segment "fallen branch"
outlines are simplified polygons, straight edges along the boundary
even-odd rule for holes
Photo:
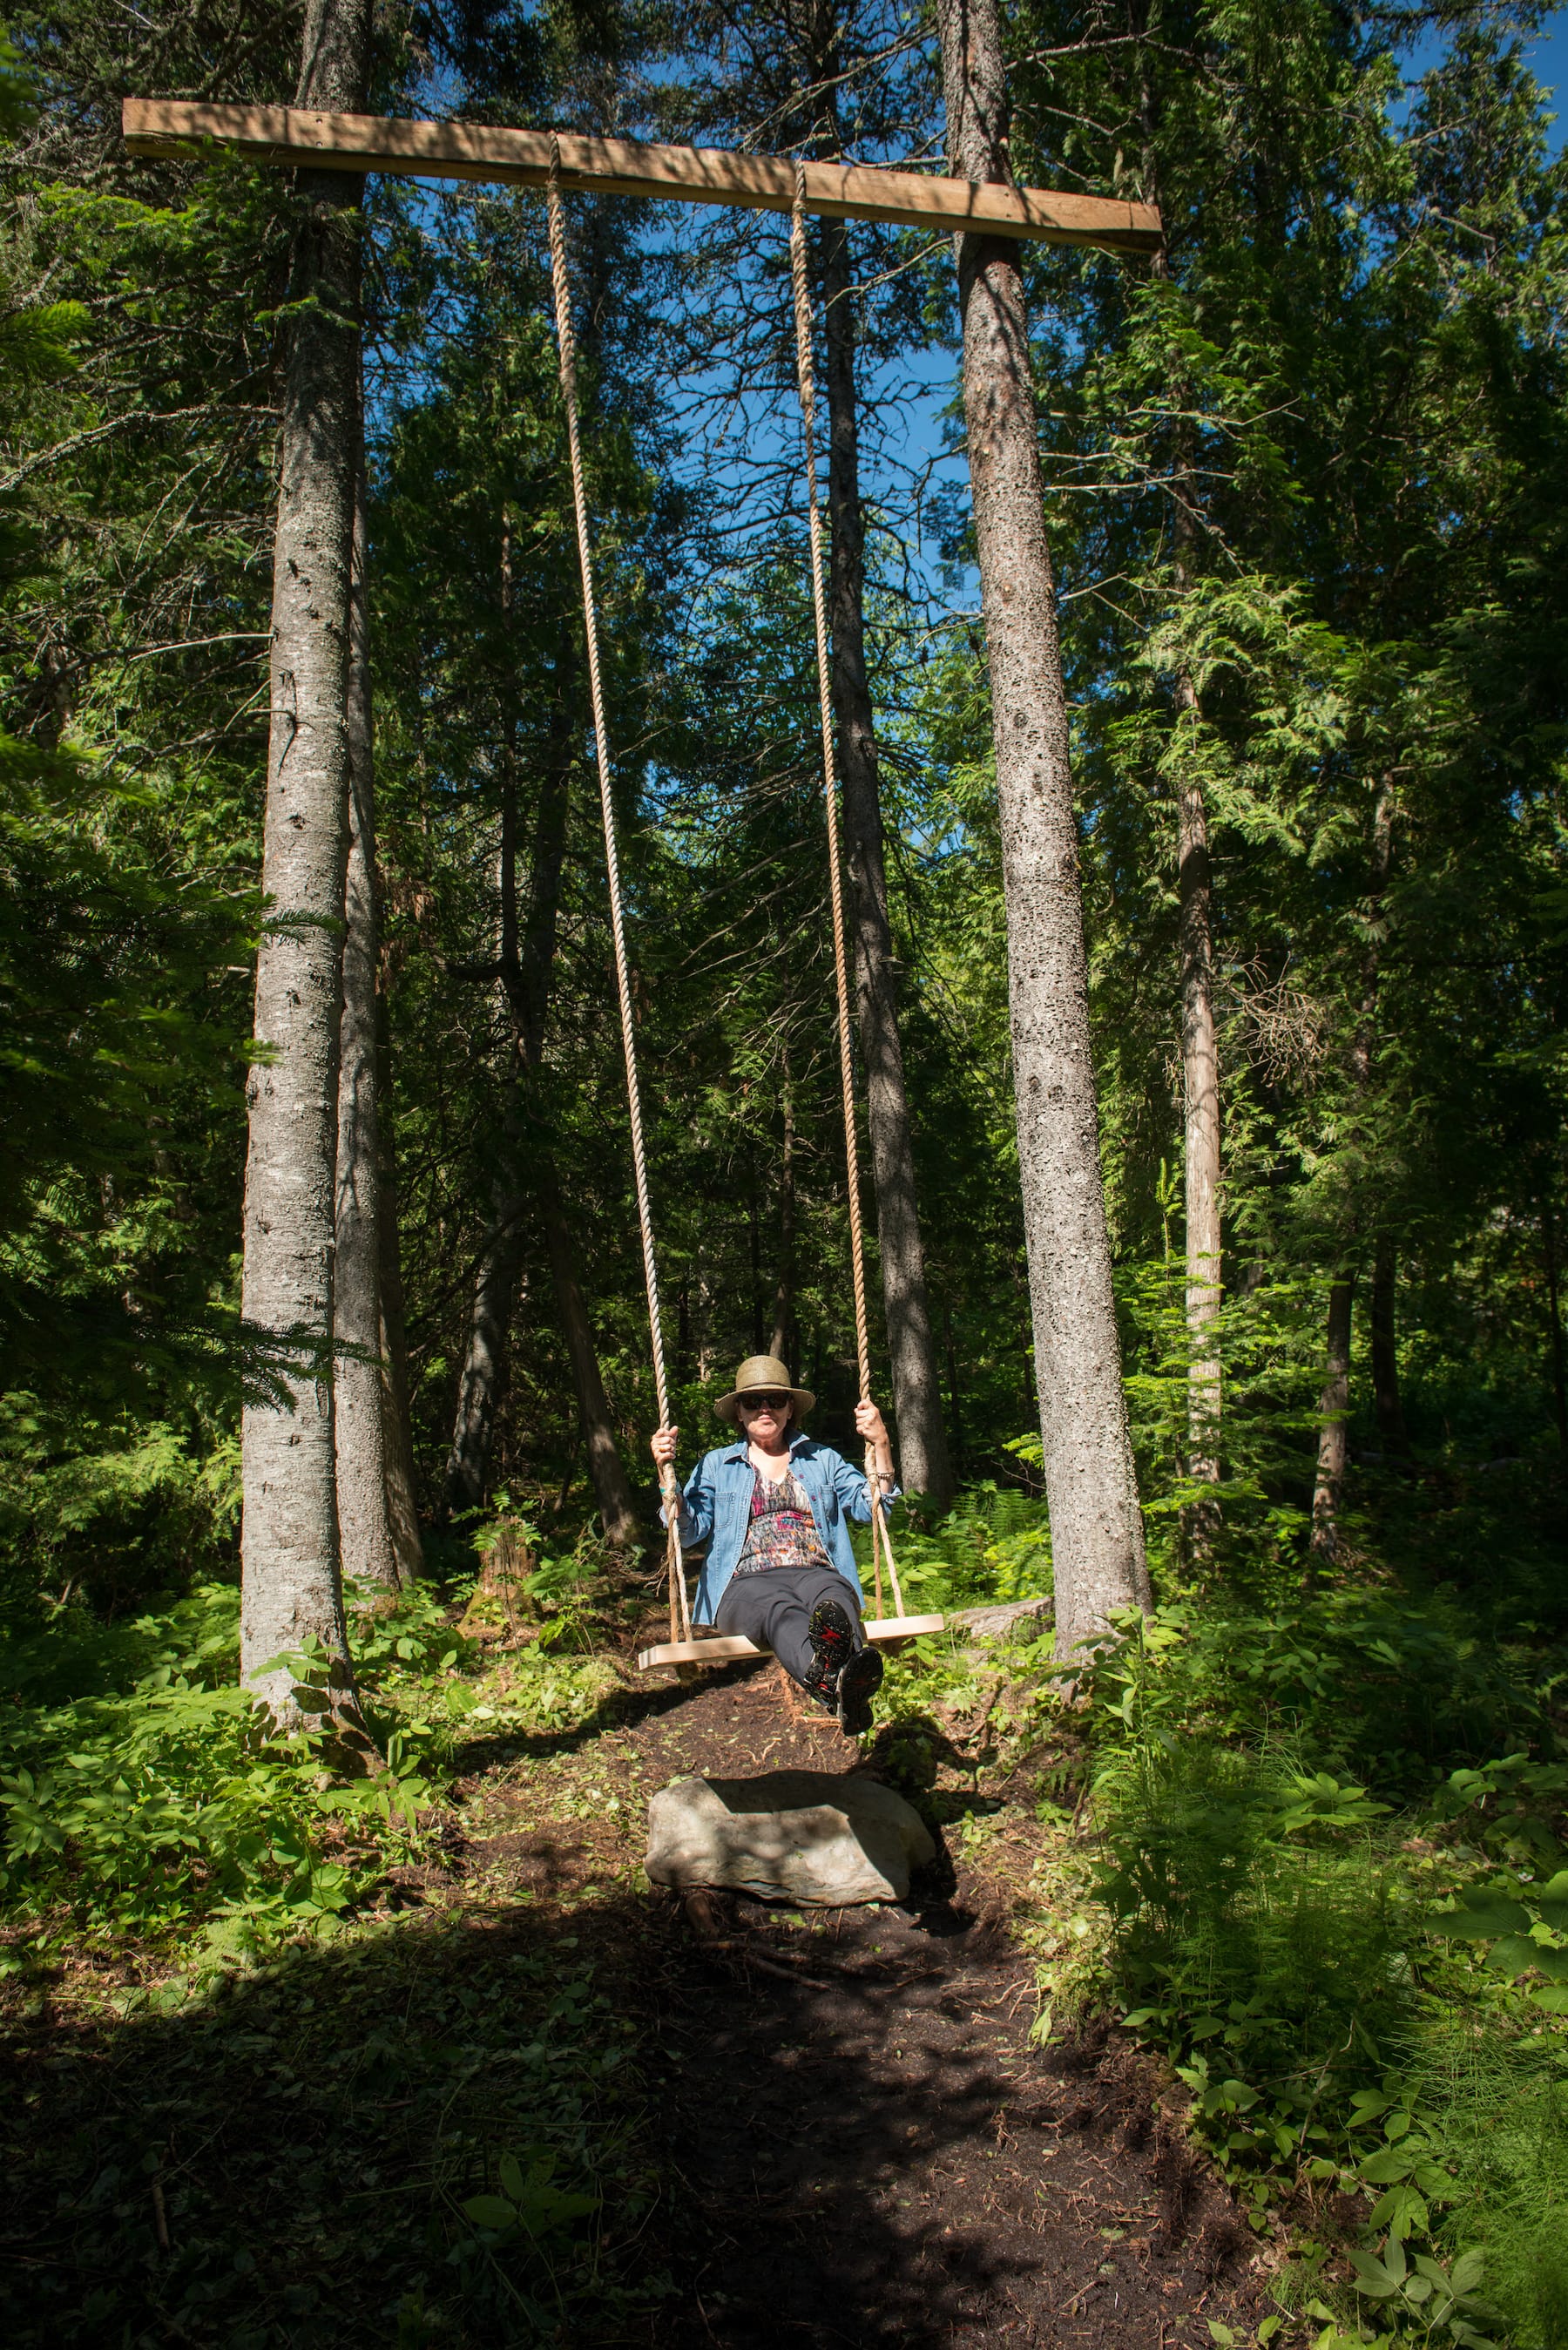
[[[1038,1596],[1014,1603],[981,1607],[956,1613],[950,1620],[979,1637],[986,1638],[1001,1637],[1020,1621],[1049,1613],[1054,1607],[1050,1596]]]

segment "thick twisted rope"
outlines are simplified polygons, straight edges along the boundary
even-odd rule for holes
[[[558,185],[559,145],[553,133],[547,204],[560,380],[566,416],[582,589],[594,738],[607,864],[610,913],[636,1189],[659,1427],[670,1425],[670,1409],[624,920],[587,502],[580,444],[575,347],[563,213]],[[672,1468],[660,1470],[666,1507],[671,1638],[691,1640],[691,1628],[678,1526],[680,1496]]]
[[[826,821],[841,1084],[846,1147],[852,1275],[860,1396],[870,1397],[870,1362],[854,1075],[849,980],[844,908],[843,865],[829,657],[822,527],[815,443],[815,385],[805,219],[804,163],[797,159],[794,167],[795,192],[791,222],[791,252],[798,390],[801,408]],[[880,1482],[872,1448],[867,1445],[865,1467],[869,1488],[877,1617],[883,1614],[882,1568],[884,1553],[892,1581],[896,1614],[903,1615],[903,1603],[885,1517]]]

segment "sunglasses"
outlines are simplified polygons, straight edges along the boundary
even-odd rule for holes
[[[740,1411],[749,1414],[771,1413],[777,1418],[789,1407],[791,1398],[781,1394],[751,1394],[737,1399]]]

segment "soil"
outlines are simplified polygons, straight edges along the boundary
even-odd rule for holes
[[[646,1897],[640,1947],[626,1953],[628,1991],[656,2027],[668,2068],[650,2084],[676,2198],[665,2252],[678,2286],[659,2338],[731,2349],[780,2344],[1127,2345],[1127,2350],[1208,2350],[1211,2318],[1250,2341],[1270,2303],[1258,2243],[1218,2179],[1196,2159],[1168,2088],[1145,2057],[1107,2029],[1034,2045],[1034,1972],[1007,1930],[1013,1898],[1005,1860],[1025,1790],[981,1784],[962,1775],[989,1831],[979,1863],[943,1861],[908,1907],[801,1913],[732,1896]],[[492,1833],[469,1846],[466,1868],[558,1900],[608,1883],[639,1854],[647,1795],[687,1773],[733,1778],[782,1768],[879,1772],[877,1744],[864,1758],[826,1717],[809,1711],[776,1667],[744,1665],[644,1694],[592,1753],[589,1797],[568,1823],[551,1804],[589,1758],[568,1751],[472,1793]]]

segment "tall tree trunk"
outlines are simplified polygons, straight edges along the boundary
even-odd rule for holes
[[[444,1504],[449,1516],[480,1509],[484,1498],[494,1419],[504,1386],[506,1338],[512,1316],[523,1254],[522,1222],[524,1203],[509,1181],[494,1184],[493,1211],[475,1274],[467,1346],[460,1378],[452,1440],[445,1469]],[[510,1106],[507,1124],[515,1130],[515,1107]]]
[[[951,1434],[953,1459],[961,1475],[966,1457],[963,1419],[957,1356],[950,1305],[944,1304],[944,1331],[949,1384],[949,1419]]]
[[[552,753],[536,810],[531,853],[528,906],[519,948],[504,962],[528,1094],[535,1113],[535,1188],[544,1222],[557,1315],[567,1345],[585,1452],[606,1536],[616,1548],[637,1544],[641,1532],[632,1489],[617,1443],[555,1162],[539,1114],[538,1097],[556,955],[576,732],[574,702],[579,673],[576,660],[564,658],[558,670]]]
[[[1397,1342],[1397,1250],[1393,1236],[1380,1232],[1375,1251],[1370,1316],[1370,1352],[1376,1415],[1384,1449],[1398,1458],[1408,1454],[1409,1446],[1399,1387]]]
[[[796,1206],[794,1170],[795,1138],[793,1092],[786,1055],[783,1102],[783,1138],[779,1173],[778,1267],[774,1288],[774,1320],[769,1352],[794,1368],[791,1348],[794,1321],[796,1273],[795,1243]]]
[[[1179,868],[1185,1130],[1186,1310],[1189,1341],[1188,1477],[1198,1482],[1218,1482],[1222,1392],[1217,1326],[1221,1306],[1220,1112],[1213,978],[1212,886],[1206,809],[1200,785],[1184,763],[1178,782]],[[1218,1526],[1218,1506],[1211,1501],[1189,1503],[1182,1528],[1190,1552],[1201,1555],[1210,1550]],[[1186,675],[1178,683],[1178,718],[1197,712],[1197,695]]]
[[[1564,1335],[1561,1309],[1556,1225],[1549,1200],[1543,1201],[1542,1215],[1544,1271],[1546,1282],[1554,1414],[1562,1448],[1568,1452],[1568,1364],[1565,1360]]]
[[[762,1354],[765,1341],[761,1223],[757,1167],[754,1150],[751,1154],[747,1196],[747,1214],[753,1354]]]
[[[864,523],[859,487],[851,250],[846,223],[829,219],[822,224],[822,268],[826,318],[829,451],[831,676],[845,832],[854,895],[854,952],[859,1034],[867,1077],[867,1121],[878,1222],[878,1249],[902,1482],[940,1511],[950,1506],[953,1490],[928,1295],[897,997],[897,972],[889,922],[875,731],[864,644]]]
[[[559,1315],[567,1347],[579,1409],[579,1420],[591,1478],[607,1540],[616,1548],[630,1548],[639,1541],[642,1531],[630,1485],[616,1440],[589,1318],[576,1273],[576,1256],[552,1160],[541,1158],[538,1190]]]
[[[1353,1254],[1362,1224],[1354,1193],[1343,1239],[1345,1256],[1331,1282],[1325,1348],[1326,1373],[1318,1408],[1321,1418],[1310,1544],[1309,1576],[1332,1565],[1337,1550],[1337,1520],[1346,1461],[1352,1307],[1355,1266]],[[1352,1148],[1359,1149],[1364,1139],[1363,1118],[1372,1090],[1377,1009],[1382,904],[1392,860],[1394,795],[1392,778],[1381,776],[1374,795],[1369,862],[1366,955],[1363,967],[1363,995],[1349,1060],[1355,1110],[1349,1138]]]
[[[347,699],[349,784],[349,839],[345,899],[342,1000],[339,1032],[334,1317],[338,1349],[334,1365],[334,1431],[340,1556],[346,1580],[396,1588],[401,1574],[389,1511],[383,1403],[380,1218],[382,1208],[378,1090],[380,1066],[377,989],[379,941],[374,800],[372,710],[369,663],[364,465],[361,452],[356,484]]]
[[[1318,1405],[1321,1420],[1310,1547],[1312,1574],[1318,1575],[1333,1567],[1337,1549],[1338,1514],[1347,1456],[1347,1426],[1355,1268],[1346,1266],[1336,1273],[1331,1284],[1328,1312],[1325,1377]]]
[[[1089,1033],[1086,956],[1053,572],[1045,534],[1025,306],[1015,248],[1006,241],[965,234],[957,238],[967,440],[990,663],[1007,925],[1014,1080],[1045,1476],[1055,1567],[1057,1653],[1064,1659],[1105,1628],[1111,1609],[1150,1600],[1114,1305]],[[952,170],[975,182],[1010,182],[1005,72],[994,0],[938,0]]]
[[[522,1225],[530,1199],[536,1200],[544,1224],[557,1315],[566,1343],[587,1460],[607,1538],[618,1548],[637,1543],[641,1532],[632,1489],[617,1444],[560,1187],[538,1101],[557,941],[572,772],[576,663],[564,658],[557,672],[552,745],[535,812],[526,911],[519,924],[516,878],[517,823],[515,752],[508,745],[503,769],[499,973],[509,1006],[519,1072],[504,1132],[504,1173],[478,1277],[447,1475],[448,1507],[477,1508],[483,1493],[492,1432],[504,1373],[505,1339],[522,1261]],[[510,526],[503,536],[503,605],[511,608]]]
[[[1214,993],[1213,892],[1206,803],[1199,774],[1190,759],[1181,758],[1177,779],[1180,983],[1185,1127],[1184,1147],[1186,1310],[1189,1347],[1187,1474],[1195,1483],[1218,1483],[1223,1395],[1217,1328],[1222,1302],[1220,1107]],[[1189,588],[1199,504],[1190,423],[1183,416],[1175,430],[1172,533],[1178,595]],[[1158,136],[1160,105],[1150,79],[1147,47],[1140,47],[1138,109],[1144,137],[1142,169],[1144,200],[1158,207],[1160,200]],[[1181,1512],[1181,1537],[1189,1560],[1199,1564],[1210,1555],[1221,1516],[1217,1501],[1207,1497],[1189,1502]],[[1200,709],[1191,674],[1183,669],[1174,690],[1179,741]],[[1151,258],[1151,276],[1168,282],[1168,265],[1163,248]],[[1147,39],[1149,10],[1143,9],[1137,26],[1140,42]],[[1189,405],[1184,386],[1177,385],[1174,395],[1179,411]]]
[[[389,1064],[385,1047],[386,1010],[384,995],[380,1000],[383,1079],[380,1092],[381,1200],[379,1232],[381,1258],[380,1300],[383,1425],[389,1514],[402,1583],[413,1584],[423,1571],[424,1558],[420,1527],[411,1422],[404,1295],[400,1257],[399,1197],[396,1154],[386,1073]]]
[[[476,1511],[483,1503],[494,1424],[504,1386],[507,1342],[521,1274],[528,1197],[524,1170],[524,1125],[517,1060],[527,1056],[523,1039],[532,1015],[518,980],[515,743],[509,730],[501,750],[501,818],[498,892],[499,961],[487,976],[502,981],[513,1027],[492,1208],[475,1271],[464,1357],[459,1378],[452,1434],[443,1477],[443,1509],[449,1518]],[[503,517],[500,599],[504,620],[512,611],[512,536],[509,518]]]
[[[316,1366],[287,1379],[286,1399],[249,1403],[243,1417],[241,1680],[283,1721],[298,1718],[288,1671],[262,1669],[313,1636],[330,1655],[334,1703],[342,1712],[355,1709],[338,1566],[332,1367],[337,1055],[348,765],[346,707],[350,567],[358,446],[360,180],[348,174],[301,172],[297,189],[307,210],[296,245],[284,402],[274,564],[269,744],[261,883],[271,910],[258,956],[253,1027],[267,1055],[251,1073],[244,1239],[244,1315],[257,1327],[315,1350]],[[364,107],[369,37],[369,0],[309,0],[296,105],[353,111]]]

